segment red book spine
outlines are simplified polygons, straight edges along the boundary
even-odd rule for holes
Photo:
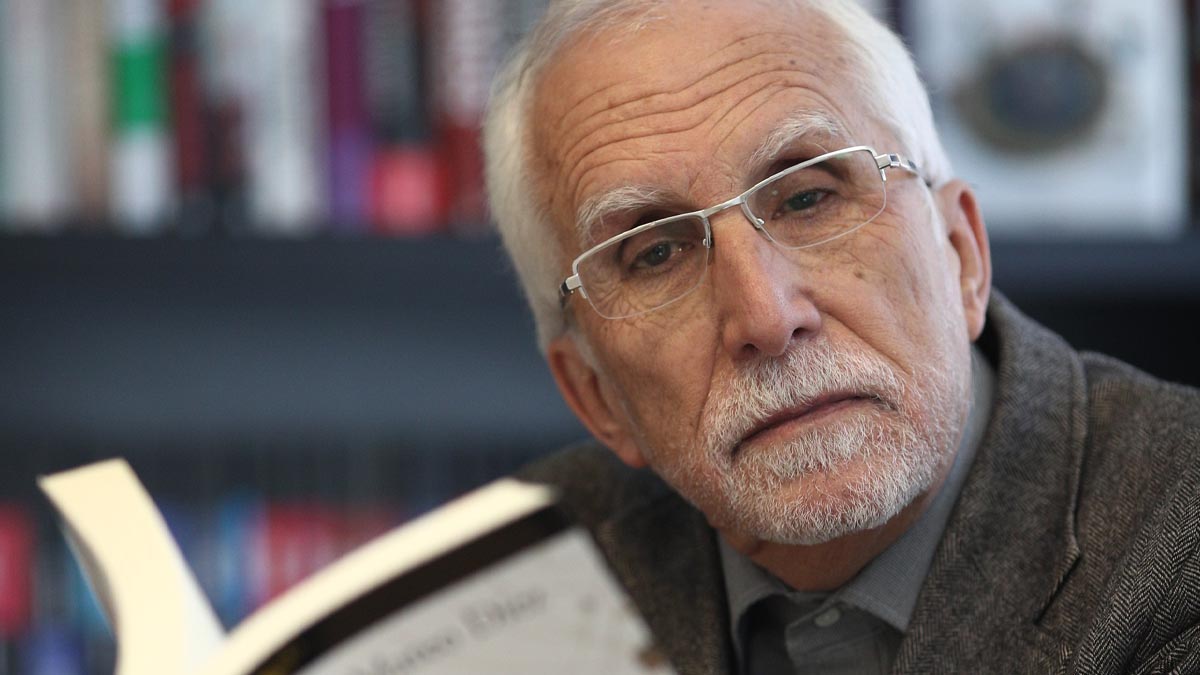
[[[261,525],[257,551],[259,571],[258,588],[255,589],[256,605],[264,604],[336,559],[339,553],[339,524],[337,516],[326,506],[314,504],[276,504],[267,505]]]
[[[169,0],[171,35],[168,72],[169,88],[169,107],[173,132],[176,179],[181,200],[179,212],[180,229],[194,233],[207,231],[212,228],[213,207],[209,193],[211,175],[207,140],[206,105],[201,81],[199,20],[200,0]]]
[[[406,236],[427,235],[441,230],[445,222],[448,205],[447,185],[445,166],[431,145],[396,143],[377,149],[371,169],[371,219],[377,232],[382,234]]]
[[[0,504],[0,643],[9,642],[26,630],[31,620],[33,578],[34,530],[30,515],[21,506]]]
[[[388,235],[424,235],[445,229],[450,202],[446,168],[439,155],[430,130],[428,84],[425,69],[425,13],[421,0],[375,0],[367,5],[364,49],[368,111],[374,148],[370,179],[370,219],[376,232]]]
[[[485,229],[488,217],[480,145],[480,128],[493,74],[500,60],[503,47],[504,17],[502,3],[498,0],[441,0],[434,4],[434,88],[437,105],[436,118],[439,146],[448,170],[451,193],[451,223],[459,232],[472,233]]]

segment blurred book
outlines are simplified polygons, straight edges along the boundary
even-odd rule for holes
[[[249,3],[238,0],[211,0],[206,4],[207,62],[210,85],[220,100],[226,182],[236,187],[234,179],[240,171],[245,173],[245,230],[263,234],[296,236],[314,233],[327,216],[323,171],[321,167],[323,140],[321,103],[323,99],[320,28],[320,0],[265,0]]]
[[[249,202],[248,100],[253,87],[252,70],[244,65],[247,59],[255,58],[253,21],[257,19],[258,3],[246,3],[235,0],[205,0],[199,7],[197,31],[200,44],[198,61],[201,85],[209,115],[205,138],[210,161],[209,186],[214,210],[212,224],[214,231],[223,234],[244,234],[251,231],[251,213]]]
[[[4,201],[0,209],[0,228],[46,231],[60,228],[73,207],[67,97],[61,76],[63,69],[63,30],[66,16],[64,3],[39,0],[7,0],[0,4],[0,64],[4,69],[0,82],[0,133],[3,137],[0,174],[5,178]]]
[[[196,673],[206,675],[373,672],[418,669],[426,673],[490,672],[495,673],[564,672],[608,674],[673,672],[651,644],[648,630],[606,567],[589,535],[573,525],[555,508],[552,490],[507,479],[487,485],[371,542],[271,602],[226,635],[153,503],[124,460],[109,460],[38,480],[64,520],[64,527],[112,624],[118,647],[117,675]]]
[[[87,228],[99,227],[108,220],[110,180],[109,175],[110,99],[112,95],[109,74],[109,41],[105,3],[94,0],[67,0],[67,36],[64,93],[69,99],[70,133],[68,139],[72,147],[72,187],[76,219]]]
[[[111,150],[111,216],[117,227],[129,234],[155,234],[167,228],[174,213],[175,197],[171,141],[168,123],[167,22],[164,6],[156,0],[107,0],[111,44],[113,132]]]
[[[31,515],[23,505],[0,502],[0,673],[16,673],[15,654],[16,645],[32,627],[32,593],[35,550],[34,543],[34,528]]]
[[[16,666],[12,673],[29,674],[82,675],[88,673],[82,641],[67,627],[59,623],[46,622],[38,625],[25,641],[20,652],[16,657]]]
[[[428,89],[428,42],[425,37],[426,5],[420,0],[372,0],[365,5],[364,51],[367,105],[373,146],[368,189],[368,215],[377,233],[392,235],[419,235],[441,231],[447,222],[449,205],[447,177],[432,135]]]
[[[8,202],[7,193],[9,189],[7,172],[10,170],[8,164],[3,158],[7,156],[6,148],[8,143],[9,125],[4,121],[11,114],[9,108],[9,97],[13,96],[6,83],[10,75],[6,66],[9,55],[5,46],[7,39],[6,27],[9,21],[8,14],[8,6],[6,2],[0,2],[0,234],[6,229],[4,221],[8,218]]]
[[[254,19],[254,59],[249,65],[254,74],[253,87],[248,93],[246,139],[249,156],[251,203],[251,218],[256,232],[295,235],[315,232],[329,218],[329,210],[322,159],[326,140],[323,128],[324,77],[320,62],[324,51],[321,47],[320,0],[263,0],[256,3],[258,14]]]
[[[441,0],[432,4],[431,16],[434,122],[441,154],[447,172],[450,200],[449,220],[455,231],[466,234],[484,231],[488,223],[482,159],[479,152],[481,122],[495,69],[499,66],[504,49],[505,4],[503,0]]]
[[[213,166],[215,154],[211,149],[212,129],[215,125],[203,78],[203,51],[202,0],[169,0],[167,6],[169,26],[169,50],[167,55],[168,93],[173,153],[173,182],[178,193],[176,228],[185,235],[209,234],[214,230],[217,217],[217,205],[213,187],[215,180]]]
[[[327,119],[327,178],[332,228],[343,231],[361,231],[367,228],[368,173],[371,159],[371,143],[366,100],[364,56],[364,37],[367,0],[324,0],[323,21],[325,44]]]

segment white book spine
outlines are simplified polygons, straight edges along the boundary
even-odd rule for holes
[[[323,129],[321,73],[320,0],[258,0],[252,59],[242,66],[252,69],[251,87],[245,93],[247,120],[245,128],[248,154],[251,215],[259,232],[272,234],[299,235],[310,233],[326,216],[327,212],[322,165]]]
[[[39,230],[55,229],[68,214],[71,207],[71,180],[68,137],[61,72],[61,3],[42,0],[6,0],[0,7],[0,48],[3,52],[3,90],[0,94],[0,132],[3,136],[2,173],[6,181],[5,198],[0,220]]]
[[[163,6],[158,0],[108,0],[110,37],[115,73],[114,108],[115,112],[111,165],[111,201],[112,215],[118,227],[131,234],[152,234],[165,228],[175,204],[172,174],[172,157],[167,118],[167,79],[165,53],[167,24]]]
[[[142,128],[126,130],[115,140],[111,160],[112,190],[111,195],[114,216],[118,228],[129,234],[153,234],[165,229],[167,216],[172,204],[171,151],[168,138],[157,129]]]

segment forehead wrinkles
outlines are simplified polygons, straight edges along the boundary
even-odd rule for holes
[[[764,49],[744,54],[725,54],[741,47],[758,43],[762,36],[754,36],[739,39],[706,56],[707,65],[699,64],[695,77],[662,87],[656,86],[663,83],[646,83],[645,71],[639,71],[634,76],[610,84],[590,93],[585,93],[581,99],[570,105],[556,127],[577,130],[577,139],[567,147],[567,155],[592,132],[610,122],[653,112],[666,113],[677,112],[692,105],[678,101],[700,100],[717,95],[763,67],[752,62],[755,57],[787,59],[791,52]],[[729,80],[727,85],[718,84],[723,80]]]
[[[780,38],[785,37],[796,43],[795,35],[761,35],[740,39],[711,54],[701,74],[677,79],[668,86],[632,78],[583,93],[579,100],[562,106],[564,113],[551,117],[559,121],[545,128],[547,133],[545,151],[558,156],[547,159],[564,171],[556,177],[563,194],[571,194],[577,204],[587,174],[617,162],[638,160],[618,147],[624,143],[652,137],[661,141],[652,151],[656,153],[671,152],[670,138],[678,139],[683,150],[680,135],[707,125],[714,140],[722,144],[775,93],[791,86],[813,91],[821,82],[807,70],[811,61],[803,61],[803,43],[784,50]]]

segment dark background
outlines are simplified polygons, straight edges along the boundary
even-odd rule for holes
[[[11,454],[24,442],[144,450],[244,442],[329,449],[386,446],[423,450],[508,448],[538,454],[584,434],[558,397],[534,343],[532,322],[497,241],[419,240],[139,240],[77,237],[8,239],[0,243],[0,438]],[[1200,307],[1200,242],[1193,235],[1180,242],[998,242],[993,245],[995,285],[1028,313],[1064,335],[1076,347],[1112,353],[1163,378],[1200,385],[1200,356],[1192,327]]]

